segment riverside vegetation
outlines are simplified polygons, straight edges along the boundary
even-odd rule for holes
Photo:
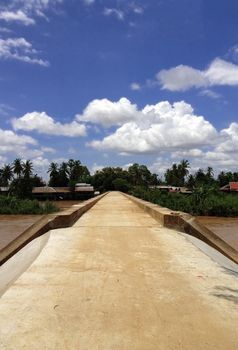
[[[211,189],[204,186],[195,189],[191,195],[182,194],[178,193],[164,193],[156,189],[150,189],[136,188],[130,193],[133,195],[144,200],[149,201],[155,204],[177,211],[181,211],[189,213],[193,215],[217,216],[230,217],[238,217],[238,196],[235,194],[227,194],[221,193],[215,188]]]
[[[222,192],[218,189],[232,181],[238,181],[238,172],[220,172],[215,179],[212,167],[208,167],[206,170],[200,169],[194,174],[189,173],[190,164],[186,159],[177,164],[173,164],[171,168],[167,169],[163,176],[163,181],[157,174],[151,173],[146,166],[135,163],[126,169],[118,167],[106,167],[91,175],[87,167],[78,160],[71,159],[67,162],[63,162],[59,164],[52,162],[48,168],[49,179],[48,186],[61,187],[69,186],[73,192],[75,184],[79,182],[84,182],[91,183],[95,189],[101,192],[116,190],[131,194],[140,198],[171,209],[190,213],[194,215],[229,216],[238,216],[238,194],[220,193]],[[0,169],[0,186],[4,187],[9,186],[9,195],[0,198],[0,214],[39,214],[57,211],[57,207],[55,207],[50,203],[41,204],[37,201],[32,199],[32,188],[35,186],[43,186],[47,184],[37,175],[33,173],[33,166],[32,162],[28,160],[24,162],[18,158],[11,164],[6,165]],[[155,187],[162,184],[177,187],[181,187],[185,186],[191,190],[193,194],[171,193],[164,192]]]
[[[59,210],[54,204],[47,201],[43,203],[40,203],[36,200],[24,199],[20,199],[16,197],[12,196],[0,196],[0,214],[22,215],[27,214],[36,215],[34,214],[41,215],[47,214],[51,213],[59,211]]]

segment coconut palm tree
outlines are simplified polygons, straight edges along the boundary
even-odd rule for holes
[[[33,172],[33,163],[29,160],[25,160],[27,161],[23,162],[22,166],[23,168],[23,172],[24,178],[29,179]]]
[[[50,176],[54,173],[58,172],[58,164],[55,162],[51,162],[49,168],[47,172],[48,174],[49,172]]]
[[[13,177],[13,173],[11,165],[7,164],[9,165],[4,165],[4,167],[3,167],[1,172],[2,184],[4,186],[8,186],[9,184],[9,183]]]
[[[62,162],[59,168],[59,172],[58,173],[59,179],[58,179],[59,181],[58,186],[63,186],[63,187],[68,185],[68,180],[69,182],[68,175],[68,166],[66,162]]]
[[[47,172],[48,172],[50,177],[49,182],[49,186],[58,186],[59,179],[59,175],[58,164],[55,162],[51,162],[49,168]]]
[[[22,162],[20,158],[16,158],[13,162],[13,173],[17,175],[17,176],[19,179],[22,173],[23,169],[23,167]]]

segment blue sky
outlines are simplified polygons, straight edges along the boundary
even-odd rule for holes
[[[36,169],[41,175],[45,172],[50,161],[60,161],[71,158],[78,158],[93,171],[103,166],[126,166],[134,162],[145,163],[152,171],[160,173],[173,163],[185,158],[189,160],[193,170],[213,166],[215,170],[238,170],[238,25],[237,21],[238,1],[192,0],[26,0],[1,0],[0,5],[0,165],[19,157],[33,160]]]

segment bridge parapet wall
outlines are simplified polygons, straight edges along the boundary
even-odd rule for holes
[[[60,228],[64,228],[72,226],[82,215],[92,207],[103,197],[108,193],[103,194],[79,204],[75,205],[68,209],[58,213],[46,215],[31,226],[15,239],[0,251],[0,266],[21,249],[30,242],[34,239],[42,235],[51,230]]]
[[[206,227],[198,222],[195,217],[189,214],[183,212],[177,211],[173,211],[167,208],[161,207],[158,205],[148,202],[127,194],[124,194],[127,198],[131,200],[136,204],[142,209],[150,215],[163,226],[168,228],[175,229],[181,232],[188,234],[197,238],[201,240],[210,246],[214,248],[233,261],[238,264],[238,252],[233,248],[229,244]]]

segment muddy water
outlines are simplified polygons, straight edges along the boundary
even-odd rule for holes
[[[52,201],[52,203],[62,210],[66,209],[72,206],[83,202],[84,201],[74,200],[62,200],[60,201]]]
[[[7,245],[18,236],[34,223],[42,217],[41,215],[0,215],[0,249]]]
[[[238,218],[234,218],[214,217],[209,217],[203,216],[201,217],[197,217],[198,221],[204,225],[209,229],[215,233],[220,237],[225,240],[233,247],[237,250],[238,250]]]
[[[10,243],[13,240],[17,237],[33,224],[43,216],[41,215],[0,215],[0,250]],[[60,210],[64,210],[72,206],[73,205],[78,204],[81,202],[79,201],[53,201],[54,204],[59,207]]]

